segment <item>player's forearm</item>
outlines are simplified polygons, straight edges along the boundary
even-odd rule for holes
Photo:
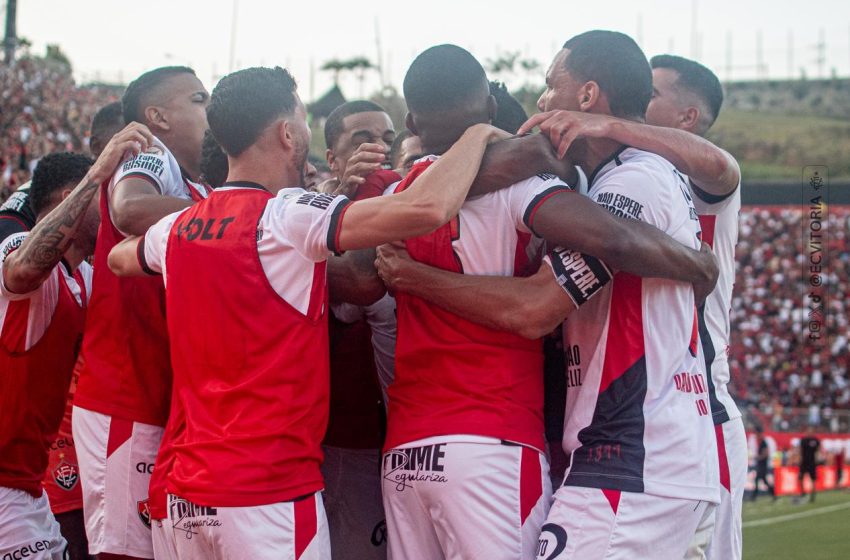
[[[83,218],[94,196],[99,190],[99,181],[89,172],[67,198],[39,222],[35,226],[20,248],[7,258],[3,270],[5,286],[11,291],[17,293],[28,293],[38,288],[49,276],[52,270],[60,261],[76,235]]]
[[[338,257],[332,257],[328,259],[327,273],[330,298],[333,303],[350,303],[355,305],[366,306],[376,302],[386,293],[386,288],[378,276],[374,267],[375,253],[374,249],[364,249],[350,252]]]
[[[169,196],[164,196],[157,194],[137,194],[113,199],[112,217],[117,228],[125,234],[139,236],[145,234],[150,227],[167,215],[179,211],[192,205],[192,201]]]
[[[107,260],[107,264],[109,268],[115,275],[120,277],[131,276],[142,276],[146,274],[139,259],[139,251],[143,248],[140,244],[143,238],[138,236],[132,236],[123,240],[112,249],[109,254]]]
[[[692,133],[672,128],[655,126],[618,119],[613,119],[609,128],[609,137],[623,144],[660,155],[672,163],[678,170],[687,175],[697,185],[710,194],[722,196],[733,192],[740,180],[740,171],[734,158],[729,154],[712,143]]]

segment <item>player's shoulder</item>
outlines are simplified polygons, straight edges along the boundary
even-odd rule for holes
[[[154,136],[153,142],[146,150],[136,155],[128,155],[118,167],[113,177],[113,182],[138,174],[146,175],[162,181],[167,173],[175,168],[179,170],[179,165],[174,156],[161,140]]]

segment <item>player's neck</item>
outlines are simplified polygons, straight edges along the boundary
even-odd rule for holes
[[[71,272],[74,272],[88,255],[86,255],[86,251],[81,248],[76,243],[72,243],[65,252],[63,256],[63,260],[68,266]]]
[[[613,155],[623,148],[623,144],[610,139],[600,138],[589,138],[576,141],[575,149],[571,148],[570,153],[579,164],[586,176],[590,179],[593,174],[601,164],[611,159]]]
[[[274,162],[276,161],[267,157],[257,157],[253,154],[246,153],[237,158],[229,158],[229,170],[226,182],[251,182],[261,185],[274,194],[284,188],[301,187],[302,174],[296,170],[292,166],[278,163],[269,165],[269,161]]]

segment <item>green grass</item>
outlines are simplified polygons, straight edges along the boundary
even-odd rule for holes
[[[743,532],[744,560],[829,560],[850,559],[850,492],[844,491],[819,492],[815,503],[794,504],[791,497],[782,497],[775,503],[767,496],[761,495],[755,505],[745,501],[743,515],[744,527]],[[844,509],[814,515],[798,519],[779,521],[768,525],[747,527],[748,522],[773,519],[785,515],[816,511],[821,508],[846,504]]]

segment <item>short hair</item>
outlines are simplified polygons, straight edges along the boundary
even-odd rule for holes
[[[644,118],[652,95],[652,74],[650,66],[643,52],[634,40],[629,36],[619,32],[600,30],[593,30],[575,36],[564,43],[563,48],[570,51],[565,62],[566,69],[576,79],[596,82],[607,97],[612,114],[619,117],[630,118]]]
[[[92,159],[82,154],[69,152],[48,154],[40,159],[33,173],[29,194],[29,199],[33,212],[37,215],[50,206],[54,193],[68,186],[76,186],[85,176],[93,163]]]
[[[398,158],[403,142],[414,135],[409,129],[405,129],[397,134],[391,146],[389,160],[393,168],[397,168],[400,163],[395,160]]]
[[[120,101],[115,101],[99,109],[95,114],[91,122],[90,133],[90,146],[97,141],[103,148],[114,134],[124,126],[124,119],[122,109],[122,105]]]
[[[509,93],[505,84],[498,81],[489,81],[490,94],[494,96],[497,104],[496,116],[492,121],[492,125],[514,135],[523,123],[528,120],[528,115],[518,100]]]
[[[281,67],[256,67],[236,71],[222,78],[213,90],[206,110],[209,127],[217,141],[228,155],[235,157],[254,144],[266,128],[278,117],[285,114],[293,114],[297,105],[296,95],[297,85],[291,74]]]
[[[360,113],[369,112],[379,112],[386,113],[385,109],[376,103],[366,100],[357,100],[344,103],[333,110],[328,117],[325,123],[324,132],[325,143],[327,148],[330,150],[342,134],[344,130],[344,119],[349,116]]]
[[[200,169],[203,181],[213,188],[217,188],[223,185],[226,181],[229,170],[229,166],[227,156],[222,149],[210,130],[206,130],[202,143]]]
[[[168,66],[158,68],[144,73],[129,84],[123,95],[121,102],[123,115],[125,123],[138,122],[144,124],[145,120],[144,112],[148,96],[171,77],[182,74],[195,74],[193,69],[183,66]]]
[[[665,68],[675,71],[678,75],[676,84],[696,95],[705,102],[710,112],[706,117],[705,131],[713,124],[719,114],[724,98],[720,81],[714,72],[698,62],[676,55],[663,54],[654,56],[650,61],[652,69]]]
[[[483,88],[487,85],[486,73],[478,60],[470,53],[457,45],[445,44],[432,47],[419,54],[413,61],[404,78],[403,87],[404,96],[410,112],[431,114],[442,111],[453,110],[469,101],[474,100],[476,95],[488,95]]]

